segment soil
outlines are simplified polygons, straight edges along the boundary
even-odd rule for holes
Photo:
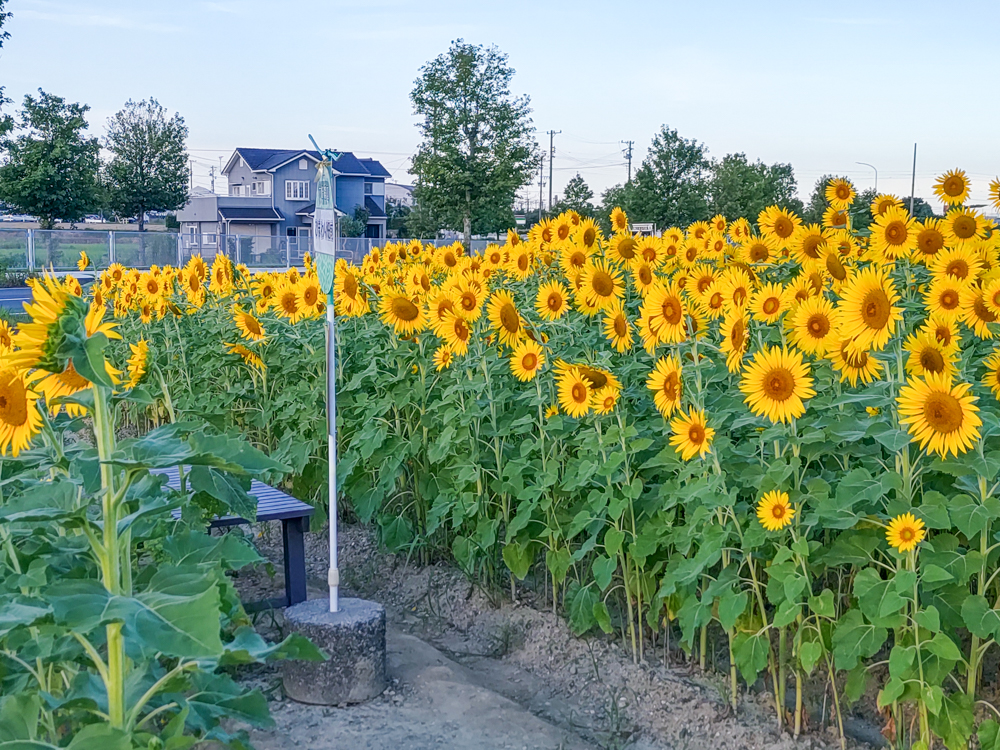
[[[764,691],[743,691],[735,716],[727,706],[724,676],[688,667],[679,651],[670,653],[672,666],[664,666],[662,644],[639,665],[617,639],[603,636],[576,637],[561,617],[531,606],[532,592],[519,592],[520,602],[494,603],[462,573],[445,564],[422,566],[378,549],[369,529],[349,525],[340,531],[341,596],[357,596],[381,602],[387,611],[387,665],[392,684],[380,698],[363,705],[324,707],[297,704],[283,697],[276,666],[248,670],[245,680],[266,690],[276,728],[252,733],[253,744],[262,750],[296,747],[330,750],[341,747],[395,750],[433,748],[539,748],[588,749],[717,748],[755,750],[797,750],[840,747],[834,727],[812,726],[798,741],[777,730],[772,698]],[[282,589],[280,528],[273,524],[255,528],[255,544],[273,564],[241,572],[236,582],[245,602],[278,596]],[[323,532],[306,535],[310,598],[327,596],[328,539]],[[268,637],[281,637],[284,625],[280,609],[257,613],[257,627]],[[848,740],[848,747],[867,747]]]

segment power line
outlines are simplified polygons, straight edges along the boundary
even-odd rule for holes
[[[549,162],[549,210],[551,211],[553,203],[553,174],[552,176],[554,157],[554,135],[563,132],[550,130],[548,133],[550,137]]]
[[[628,146],[622,152],[627,161],[628,177],[628,182],[631,182],[631,166],[634,141],[630,140],[619,142]]]

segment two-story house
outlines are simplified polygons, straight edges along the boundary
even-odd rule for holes
[[[312,217],[315,209],[314,180],[320,155],[317,151],[237,148],[221,170],[228,183],[227,195],[218,195],[205,191],[193,192],[189,204],[176,215],[191,248],[217,243],[222,247],[225,237],[240,238],[239,243],[250,244],[269,254],[286,252],[289,262],[296,263],[311,246]],[[331,166],[335,184],[335,203],[339,214],[353,217],[360,206],[369,213],[364,237],[382,238],[386,236],[385,179],[391,175],[378,161],[345,152]],[[256,241],[242,238],[261,238]]]

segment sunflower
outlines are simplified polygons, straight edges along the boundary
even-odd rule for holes
[[[463,279],[459,281],[455,288],[457,295],[456,303],[458,312],[469,322],[475,322],[482,316],[483,291],[482,286],[472,281]]]
[[[844,286],[838,309],[838,319],[842,327],[841,334],[853,340],[858,350],[882,350],[894,332],[897,324],[902,322],[901,309],[894,304],[900,299],[886,270],[869,267],[858,271]]]
[[[804,400],[813,396],[816,392],[812,389],[813,381],[808,368],[799,351],[775,347],[757,350],[744,372],[739,389],[744,393],[746,402],[754,414],[767,417],[772,422],[786,422],[805,413]]]
[[[559,408],[557,404],[551,404],[546,410],[544,414],[545,419],[547,420],[559,414]]]
[[[686,339],[687,335],[685,317],[686,305],[676,284],[672,282],[665,284],[656,283],[649,291],[639,310],[642,324],[655,339],[656,343],[678,343]]]
[[[619,207],[615,207],[610,214],[610,220],[613,231],[618,232],[622,232],[628,230],[628,218],[624,211]]]
[[[873,200],[870,205],[870,211],[875,218],[891,208],[902,208],[902,201],[896,196],[889,194],[878,194]]]
[[[720,284],[727,306],[743,309],[747,307],[751,300],[753,282],[749,274],[742,267],[734,266],[728,269],[720,279]]]
[[[720,283],[716,281],[711,284],[700,298],[701,306],[708,318],[714,320],[722,316],[725,311],[725,297],[721,289]]]
[[[828,181],[825,191],[825,197],[828,203],[837,210],[846,210],[853,203],[856,193],[854,187],[848,180],[841,178],[836,178]]]
[[[848,223],[848,213],[830,206],[824,210],[821,220],[822,226],[834,229],[842,228],[846,228]]]
[[[584,246],[574,244],[561,247],[558,257],[559,264],[562,269],[564,274],[569,274],[573,273],[578,274],[582,271],[590,257],[594,254],[594,250],[589,249]]]
[[[997,322],[997,315],[986,303],[984,289],[977,284],[969,284],[961,292],[961,319],[974,333],[979,339],[990,339],[994,337],[994,333],[989,324]]]
[[[973,209],[954,208],[948,211],[943,221],[943,229],[947,243],[952,246],[962,245],[966,243],[973,243],[985,236],[986,232],[986,223],[983,215]]]
[[[794,257],[801,265],[811,260],[818,260],[821,256],[823,247],[827,242],[827,237],[819,224],[803,224],[796,231],[789,242],[789,249]]]
[[[870,226],[871,235],[870,240],[872,249],[885,261],[891,261],[909,256],[916,246],[917,233],[914,221],[905,209],[899,208],[890,208],[878,216]]]
[[[224,342],[227,353],[238,355],[247,365],[256,370],[263,373],[266,367],[261,357],[242,343],[230,343]]]
[[[429,322],[424,305],[416,302],[406,295],[397,291],[390,291],[382,296],[379,305],[381,318],[385,325],[392,326],[397,335],[411,335],[423,330]],[[298,299],[295,294],[296,305]]]
[[[922,222],[915,222],[913,228],[916,234],[914,259],[923,263],[931,263],[945,246],[945,238],[940,219],[929,218]]]
[[[444,313],[443,321],[436,326],[435,332],[449,347],[455,356],[464,356],[468,351],[469,343],[472,336],[472,331],[467,321],[456,313],[448,311]]]
[[[892,519],[886,528],[886,538],[889,545],[901,552],[908,552],[914,549],[926,536],[925,522],[915,517],[912,513],[905,513]]]
[[[556,320],[562,317],[569,309],[568,300],[569,292],[564,285],[556,281],[542,284],[539,288],[536,298],[535,308],[541,318],[545,320]]]
[[[907,425],[913,441],[919,441],[921,449],[937,453],[943,458],[950,452],[957,455],[970,449],[980,437],[979,427],[982,423],[977,414],[978,408],[974,405],[975,397],[969,394],[970,385],[963,383],[953,385],[949,374],[941,374],[911,379],[901,388],[897,401],[901,424]]]
[[[924,295],[924,303],[929,313],[934,314],[944,319],[951,320],[956,320],[960,317],[962,297],[967,284],[947,276],[933,279]]]
[[[631,270],[631,276],[634,287],[640,296],[644,297],[652,287],[657,278],[653,268],[649,263],[645,261],[633,263]]]
[[[989,201],[994,210],[1000,211],[1000,177],[990,182],[988,190]]]
[[[840,382],[848,381],[852,386],[856,386],[859,380],[864,384],[868,384],[879,378],[883,371],[883,366],[869,351],[856,349],[851,339],[847,338],[842,338],[839,343],[829,347],[827,355],[835,369],[840,372]]]
[[[969,194],[969,183],[964,170],[951,170],[937,178],[933,187],[933,191],[947,206],[960,205],[965,202]]]
[[[787,297],[785,289],[781,284],[771,282],[764,285],[754,292],[749,308],[755,319],[761,322],[770,324],[778,320],[788,309]]]
[[[680,405],[682,394],[681,374],[682,370],[680,360],[675,356],[661,357],[647,378],[646,387],[654,393],[654,402],[657,408],[665,418],[670,416]]]
[[[776,249],[777,241],[771,236],[767,236],[751,235],[745,242],[741,243],[740,251],[743,259],[746,263],[753,264],[761,264],[773,261],[776,254]]]
[[[1000,400],[1000,349],[994,349],[990,356],[985,359],[983,363],[986,368],[986,372],[983,377],[981,383],[991,390],[996,398]]]
[[[845,229],[838,229],[836,230],[825,230],[826,244],[828,248],[831,252],[836,252],[840,258],[857,258],[860,254],[860,246],[858,241],[851,232]]]
[[[771,490],[763,495],[757,506],[757,517],[762,526],[769,531],[778,531],[790,524],[797,511],[792,507],[787,491]]]
[[[369,312],[369,305],[362,289],[356,270],[344,258],[337,260],[335,268],[333,295],[339,313],[349,317],[359,316]],[[255,286],[255,290],[261,288]]]
[[[295,286],[295,291],[298,297],[299,304],[303,312],[303,317],[311,317],[320,313],[325,306],[326,299],[326,295],[322,293],[318,280],[315,275],[304,275]]]
[[[452,351],[447,344],[442,344],[434,351],[433,360],[437,371],[449,368],[453,362],[454,356]]]
[[[950,345],[953,341],[958,342],[959,338],[958,328],[954,319],[936,314],[930,314],[919,330],[925,331],[931,334],[943,345]]]
[[[113,285],[117,286],[122,282],[126,274],[126,269],[120,264],[118,262],[110,264],[106,272],[108,276],[111,280]]]
[[[522,382],[527,382],[535,378],[546,360],[542,347],[534,341],[527,339],[520,342],[514,347],[510,359],[510,368],[513,375]]]
[[[610,261],[619,266],[629,267],[638,257],[638,243],[632,235],[625,233],[617,233],[608,241],[607,256]]]
[[[733,308],[727,312],[720,327],[721,345],[721,350],[726,356],[727,369],[731,372],[739,372],[742,368],[743,359],[749,340],[749,318],[744,311],[737,308]]]
[[[226,296],[230,294],[232,290],[233,280],[233,274],[232,263],[228,257],[220,253],[216,255],[211,268],[211,280],[209,290],[212,292],[221,296]],[[291,270],[288,275],[291,276]]]
[[[252,313],[246,312],[236,305],[233,310],[234,323],[244,338],[254,341],[259,341],[265,338],[266,332],[264,328],[260,322]]]
[[[654,268],[659,268],[665,259],[665,256],[663,252],[661,239],[654,236],[647,236],[639,239],[636,247],[637,256],[636,261],[642,260]]]
[[[605,336],[612,344],[616,351],[623,353],[632,347],[633,340],[631,326],[626,315],[623,304],[620,300],[617,300],[605,310],[603,326]]]
[[[688,226],[686,234],[688,240],[704,240],[712,230],[712,229],[708,222],[704,221],[695,221]]]
[[[534,269],[532,263],[532,255],[527,246],[523,244],[511,251],[506,267],[507,272],[517,279],[522,280],[526,279],[533,273]]]
[[[593,395],[593,409],[598,414],[608,414],[612,412],[617,402],[620,395],[620,390],[612,386],[608,385],[596,390]]]
[[[0,356],[9,353],[13,348],[12,331],[8,323],[4,320],[0,319]]]
[[[956,370],[955,364],[960,353],[958,343],[953,341],[950,345],[941,344],[933,334],[923,331],[919,331],[910,335],[903,344],[903,348],[908,354],[906,366],[906,370],[909,374],[917,376],[944,374],[953,375]]]
[[[675,451],[681,454],[681,458],[686,461],[690,460],[696,455],[703,458],[709,450],[715,433],[713,428],[708,427],[704,410],[690,408],[688,414],[681,413],[670,422],[670,428],[673,433],[668,442],[675,447]]]
[[[593,404],[593,392],[578,367],[574,366],[569,366],[557,375],[556,381],[559,403],[562,411],[574,417],[581,417],[586,415],[590,410]]]
[[[0,454],[17,457],[21,451],[29,447],[35,435],[41,432],[43,420],[37,405],[38,395],[29,388],[22,373],[12,366],[4,364],[0,368]]]
[[[497,332],[500,343],[512,347],[524,336],[524,324],[509,292],[505,290],[498,290],[493,295],[488,304],[488,317],[492,327]]]
[[[779,247],[784,247],[801,224],[801,219],[793,213],[773,205],[760,212],[757,223],[762,233],[767,236],[775,238]]]
[[[128,344],[132,353],[127,362],[127,371],[129,376],[126,382],[125,387],[129,389],[133,388],[139,384],[146,373],[148,364],[149,347],[148,343],[145,339],[141,339],[135,344]]]
[[[948,276],[961,281],[970,281],[976,278],[982,270],[984,263],[982,258],[975,250],[968,246],[959,247],[946,249],[936,255],[930,266],[931,273],[935,277]]]
[[[806,353],[822,356],[836,343],[836,316],[833,304],[821,296],[809,298],[794,310],[787,322],[792,332],[793,343]]]
[[[77,267],[80,272],[84,272],[91,263],[91,262],[85,250],[81,250],[79,258],[77,262]]]

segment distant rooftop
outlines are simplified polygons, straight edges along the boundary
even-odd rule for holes
[[[293,160],[304,156],[318,162],[322,156],[316,150],[260,149],[239,147],[236,151],[252,171],[270,171]],[[352,152],[340,152],[342,156],[333,163],[333,169],[340,175],[390,177],[390,173],[376,160],[368,158],[359,159]]]

